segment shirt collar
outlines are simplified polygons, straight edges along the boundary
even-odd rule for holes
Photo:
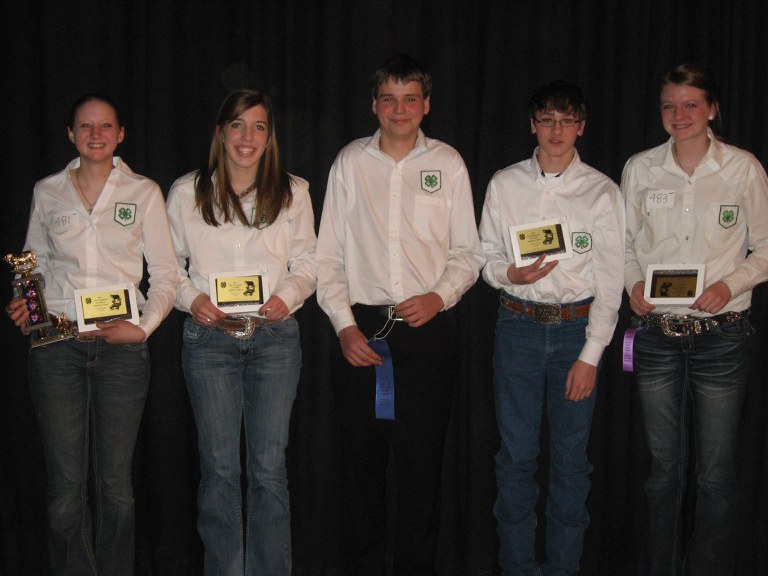
[[[570,163],[558,176],[559,178],[563,178],[563,182],[568,183],[576,172],[580,169],[582,163],[578,152],[574,147],[574,155]],[[537,146],[533,152],[531,166],[531,175],[534,180],[536,180],[543,177],[542,173],[543,171],[538,162],[539,147]]]
[[[720,142],[709,127],[707,133],[710,143],[707,152],[700,162],[699,166],[709,165],[715,171],[719,170],[722,166],[723,162],[723,150]],[[670,137],[667,143],[666,150],[662,160],[662,165],[665,170],[670,171],[681,170],[674,157],[673,152],[674,137]]]
[[[80,167],[80,157],[78,156],[69,162],[66,169],[75,169]],[[113,168],[119,167],[124,164],[119,156],[113,156]]]
[[[389,156],[383,153],[380,148],[381,131],[379,128],[365,144],[364,148],[376,154],[384,156],[392,160]],[[423,131],[419,128],[416,141],[414,147],[403,160],[411,157],[416,153],[420,153],[428,149],[428,141]]]

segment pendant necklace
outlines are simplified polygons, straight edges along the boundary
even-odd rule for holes
[[[81,185],[79,181],[78,172],[78,168],[73,170],[75,176],[76,190],[88,206],[86,209],[88,214],[90,215],[95,205],[98,201],[98,195],[94,202],[91,202],[85,194],[85,192]],[[100,196],[100,190],[99,193]]]

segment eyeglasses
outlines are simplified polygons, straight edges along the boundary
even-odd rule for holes
[[[581,121],[580,119],[566,118],[558,120],[551,118],[547,118],[539,119],[534,117],[533,120],[540,125],[546,128],[552,128],[559,123],[562,128],[571,128],[577,125]]]

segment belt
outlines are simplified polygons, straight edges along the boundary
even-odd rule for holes
[[[722,314],[706,317],[697,317],[686,315],[664,314],[659,314],[651,313],[640,318],[648,325],[659,327],[666,336],[675,337],[686,336],[692,334],[697,335],[714,330],[718,326],[731,323],[749,316],[749,309],[739,312],[734,312],[730,311]]]
[[[380,316],[386,319],[396,321],[402,321],[403,319],[396,314],[395,310],[396,304],[388,305],[370,305],[357,303],[352,306],[353,314],[355,310],[372,312],[375,315]]]
[[[501,291],[500,298],[500,305],[504,308],[510,311],[533,317],[535,322],[546,324],[558,324],[564,320],[571,320],[588,316],[591,304],[591,300],[587,302],[578,304],[567,304],[545,303],[529,301],[525,301],[513,298]]]
[[[284,320],[293,317],[293,314],[279,320],[270,320],[265,318],[253,316],[230,316],[220,319],[214,321],[209,324],[198,322],[191,314],[190,317],[197,325],[220,329],[229,335],[241,339],[245,339],[250,338],[257,329],[265,328],[283,321]]]

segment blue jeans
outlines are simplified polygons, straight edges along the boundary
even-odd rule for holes
[[[197,427],[201,474],[198,498],[198,530],[205,548],[204,570],[207,576],[264,575],[289,575],[291,571],[290,511],[285,458],[291,412],[301,370],[301,354],[298,323],[290,318],[276,324],[256,330],[250,339],[240,339],[227,335],[219,329],[201,326],[187,318],[184,325],[183,368]],[[243,529],[240,444],[241,425],[244,429],[247,458],[247,484],[245,552],[243,548]]]
[[[500,308],[497,322],[493,363],[497,422],[501,439],[501,448],[496,456],[497,498],[494,510],[497,519],[500,544],[499,561],[505,576],[560,575],[572,574],[578,571],[584,533],[590,521],[585,502],[591,487],[588,476],[592,469],[586,454],[596,393],[578,403],[565,399],[565,385],[568,372],[579,356],[585,341],[586,318],[564,321],[559,324],[537,324],[531,317]],[[535,476],[539,452],[541,416],[545,403],[549,425],[550,451],[549,485],[546,506],[546,562],[540,567],[536,560],[534,543],[537,520],[535,510],[539,489]]]
[[[131,471],[134,450],[149,384],[149,357],[146,343],[125,345],[110,345],[101,340],[83,342],[73,339],[30,350],[29,359],[30,389],[42,439],[48,481],[48,541],[52,575],[84,575],[129,576],[133,574],[135,530],[134,505]],[[89,500],[88,481],[89,468],[93,474],[93,498]]]
[[[651,456],[651,469],[645,487],[650,519],[648,574],[669,576],[682,574],[683,556],[689,574],[726,575],[732,573],[736,505],[737,435],[742,402],[749,372],[751,327],[748,317],[703,334],[679,337],[664,336],[660,328],[652,327],[638,333],[635,339],[635,378],[638,388],[646,437]],[[689,428],[693,433],[693,445],[696,452],[695,474],[698,487],[694,530],[686,552],[681,541],[681,507],[686,486],[689,451]]]

